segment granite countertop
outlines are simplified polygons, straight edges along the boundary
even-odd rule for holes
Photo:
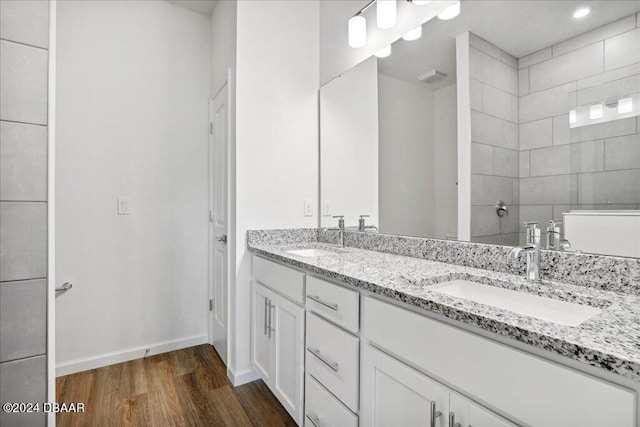
[[[451,319],[489,331],[635,380],[640,382],[640,296],[550,281],[535,284],[527,281],[521,276],[410,257],[349,247],[341,248],[331,244],[316,242],[291,243],[249,242],[249,250],[253,253],[285,263],[308,272],[370,291]],[[603,309],[601,313],[577,326],[565,326],[443,294],[428,289],[429,285],[456,279],[464,279],[570,302],[584,304]],[[287,250],[317,248],[331,251],[332,255],[313,257],[295,256]]]

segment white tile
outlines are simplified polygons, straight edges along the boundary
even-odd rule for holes
[[[471,206],[471,233],[472,237],[494,235],[499,234],[499,218],[496,214],[496,209],[492,206]]]
[[[571,205],[554,205],[553,208],[553,219],[558,222],[559,221],[563,221],[563,213],[568,213],[571,209]],[[563,229],[563,227],[560,228]]]
[[[519,69],[525,68],[530,66],[541,62],[551,58],[552,56],[552,51],[551,47],[546,48],[526,56],[519,58],[518,65]]]
[[[606,72],[590,77],[585,78],[578,81],[578,88],[579,90],[599,85],[621,79],[627,78],[640,73],[640,63],[630,65]]]
[[[43,124],[47,124],[47,82],[48,52],[45,50],[2,40],[0,40],[0,88],[0,119],[5,120],[21,122]]]
[[[511,96],[510,98],[511,104],[511,120],[514,124],[519,122],[519,97],[515,96]]]
[[[518,71],[498,60],[492,58],[492,86],[515,95],[518,95]]]
[[[578,203],[578,174],[573,174],[571,175],[570,176],[570,198],[569,203],[573,205]],[[562,202],[565,203],[567,202]]]
[[[570,174],[570,149],[569,145],[565,145],[561,146],[555,146],[537,149],[530,151],[530,177]]]
[[[527,68],[519,70],[518,78],[519,86],[519,94],[520,96],[529,94],[530,93],[529,82],[529,68]]]
[[[470,78],[470,95],[471,109],[477,111],[482,111],[482,83],[476,79]]]
[[[0,200],[25,201],[46,201],[47,197],[47,127],[38,125],[31,125],[1,121],[0,126]]]
[[[518,176],[519,159],[518,155],[518,151],[496,147],[493,151],[493,175],[517,178]]]
[[[530,175],[530,151],[526,150],[528,151],[520,151],[519,154],[519,177],[529,177]]]
[[[470,32],[470,46],[471,46],[497,59],[501,59],[501,50],[497,47],[476,35]]]
[[[482,111],[490,115],[501,118],[501,119],[513,121],[512,99],[516,103],[517,101],[516,97],[505,92],[485,84],[486,85],[482,85]]]
[[[504,200],[508,205],[512,205],[514,201],[513,196],[513,178],[480,175],[472,174],[471,179],[471,204],[476,206],[481,205],[490,206],[494,206],[498,200]]]
[[[508,215],[499,218],[500,230],[500,235],[514,234],[514,238],[517,234],[521,226],[521,223],[519,219],[519,205],[515,205],[508,207],[509,211]],[[512,244],[517,244],[517,241]]]
[[[633,135],[615,138],[607,139],[604,144],[605,170],[635,169],[640,169],[640,133]]]
[[[560,43],[552,47],[553,55],[558,56],[585,46],[607,39],[635,28],[635,16],[632,15],[627,17],[603,26]]]
[[[502,120],[502,147],[507,148],[513,150],[518,150],[519,144],[519,132],[518,125],[512,122]]]
[[[549,220],[553,219],[553,207],[548,205],[520,205],[520,218],[521,222],[537,222],[541,229],[545,230],[547,224]]]
[[[577,84],[574,82],[568,84],[523,96],[519,97],[519,113],[520,123],[523,123],[568,113],[571,103],[571,93],[576,91]]]
[[[549,146],[552,146],[552,118],[521,124],[519,127],[519,150],[525,150]]]
[[[570,204],[570,192],[571,188],[569,175],[560,175],[556,176],[523,178],[520,179],[520,205],[542,205],[565,204]]]
[[[474,48],[470,48],[470,62],[469,67],[470,76],[485,83],[490,84],[492,79],[491,75],[492,71],[491,58],[490,56]]]
[[[49,23],[48,10],[48,2],[40,0],[33,1],[21,0],[19,1],[0,1],[0,38],[39,47],[48,48]]]
[[[471,159],[471,172],[476,174],[493,175],[493,147],[486,145],[472,142]]]
[[[629,118],[574,128],[570,129],[570,138],[572,143],[576,142],[610,138],[627,135],[630,135],[636,133],[636,121],[634,117]]]
[[[565,113],[564,115],[553,117],[553,145],[561,145],[570,143],[570,138],[569,115]]]
[[[531,66],[529,79],[530,83],[530,91],[535,92],[554,87],[603,72],[604,68],[604,59],[602,42],[594,44],[551,59],[542,63]]]
[[[47,359],[45,355],[16,360],[0,364],[0,396],[2,396],[2,402],[46,402],[47,368]],[[41,410],[37,412],[24,413],[0,411],[0,425],[16,427],[43,427],[47,425],[45,413]]]
[[[504,51],[501,51],[501,58],[500,58],[503,63],[517,70],[518,68],[518,59]]]
[[[502,131],[502,120],[485,114],[473,111],[471,113],[471,131],[472,141],[475,142],[495,146],[505,146]]]
[[[617,68],[640,62],[640,28],[621,34],[605,41],[605,70],[608,71]]]
[[[519,179],[513,179],[512,182],[513,206],[517,206],[520,204],[519,197]]]
[[[628,96],[628,95],[640,92],[640,74],[627,77],[580,90],[577,93],[577,99],[578,105],[585,105],[605,101],[613,100]]]
[[[626,170],[624,171],[601,172],[578,175],[579,182],[578,186],[579,190],[578,201],[579,204],[603,204],[626,203],[637,204],[640,199],[640,185],[632,185],[635,183],[640,183],[640,170]]]
[[[0,266],[0,281],[6,281],[32,279],[46,277],[47,271],[47,246],[46,242],[47,216],[47,204],[40,202],[0,202]]]
[[[592,141],[570,144],[571,152],[571,157],[570,161],[571,167],[571,173],[583,173],[601,171],[604,169],[604,143],[602,140]]]

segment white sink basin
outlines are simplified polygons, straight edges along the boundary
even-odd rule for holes
[[[497,287],[464,280],[454,280],[430,286],[427,289],[451,296],[469,300],[501,309],[559,324],[569,326],[577,326],[602,312],[602,310],[590,306],[567,302]]]
[[[290,250],[286,252],[297,256],[306,257],[318,257],[331,255],[335,255],[336,253],[321,249],[316,248],[307,249]]]

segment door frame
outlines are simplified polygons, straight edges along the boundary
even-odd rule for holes
[[[216,96],[227,86],[227,103],[228,107],[227,122],[227,201],[226,205],[227,215],[227,258],[226,262],[227,272],[226,285],[227,289],[226,296],[226,326],[227,352],[226,356],[227,372],[229,376],[229,366],[233,366],[231,357],[232,353],[231,346],[232,331],[235,325],[234,317],[235,313],[232,303],[232,295],[236,272],[235,263],[236,238],[235,227],[235,71],[232,67],[227,69],[227,77],[212,93],[208,100],[209,106],[209,126],[211,126],[212,114],[212,103]],[[214,276],[213,265],[210,258],[212,254],[211,248],[208,248],[208,270],[207,287],[208,291],[207,300],[211,299],[213,295]],[[213,311],[208,309],[207,323],[208,343],[213,345]],[[208,156],[208,186],[213,185],[210,157]],[[213,133],[209,131],[208,148],[210,151],[213,141]],[[209,186],[208,197],[212,194]]]

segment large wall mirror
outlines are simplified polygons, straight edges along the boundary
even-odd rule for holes
[[[460,15],[451,20],[433,19],[423,24],[421,38],[411,41],[400,39],[392,44],[390,56],[369,58],[324,85],[320,91],[320,181],[321,227],[336,226],[334,215],[344,215],[347,226],[357,226],[360,215],[366,215],[367,231],[508,245],[524,244],[523,221],[539,222],[543,247],[640,258],[640,1],[589,1],[590,13],[582,18],[572,16],[583,3],[572,1],[462,1]],[[547,242],[547,229],[557,227],[554,240]],[[556,242],[566,239],[561,248]]]

